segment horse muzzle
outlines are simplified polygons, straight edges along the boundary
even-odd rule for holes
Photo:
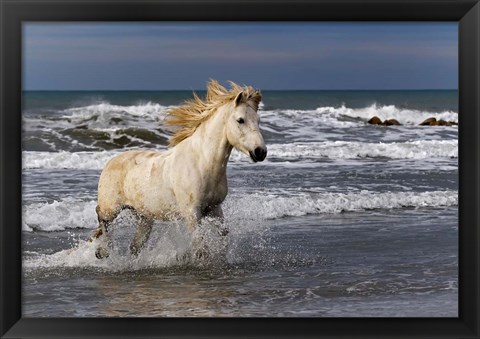
[[[254,162],[262,162],[266,157],[267,153],[267,149],[263,147],[257,147],[253,152],[251,151],[250,150],[249,154],[251,158]]]

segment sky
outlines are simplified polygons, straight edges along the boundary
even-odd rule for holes
[[[230,80],[265,90],[420,89],[458,89],[458,26],[457,22],[351,23],[332,22],[220,23],[205,22],[85,23],[30,23],[23,24],[23,90],[196,90],[205,88],[205,83],[211,78],[224,82]]]

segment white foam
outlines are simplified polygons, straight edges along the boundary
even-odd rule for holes
[[[268,229],[273,224],[261,221],[267,219],[273,219],[288,216],[302,216],[308,214],[337,213],[345,211],[362,211],[370,209],[387,209],[407,207],[431,207],[454,206],[458,204],[457,191],[402,192],[374,193],[367,191],[350,193],[301,194],[294,196],[280,196],[269,194],[237,195],[229,196],[224,204],[225,218],[231,232],[228,239],[217,234],[211,220],[206,220],[204,225],[198,228],[191,236],[182,222],[170,222],[155,226],[151,238],[138,257],[129,256],[128,245],[133,235],[133,224],[127,222],[112,228],[112,241],[115,245],[107,259],[97,260],[94,253],[100,243],[99,239],[89,242],[82,240],[72,241],[72,248],[52,254],[27,253],[23,261],[23,266],[26,272],[43,268],[70,267],[93,267],[111,271],[133,271],[149,268],[160,268],[189,265],[214,265],[241,260],[246,245],[254,251],[261,251],[265,249],[264,237],[268,235]],[[37,231],[42,225],[50,231],[76,226],[89,228],[95,224],[94,211],[95,202],[91,201],[81,202],[71,200],[42,205],[28,206],[24,210],[24,220],[35,222]],[[207,261],[197,260],[193,254],[205,245],[209,248],[210,257]],[[237,247],[241,243],[241,250]]]
[[[269,219],[273,219],[288,216],[301,216],[309,214],[340,213],[346,211],[361,211],[373,209],[387,209],[407,207],[429,207],[454,206],[458,204],[458,191],[452,191],[406,192],[398,192],[376,193],[368,191],[363,191],[352,193],[332,193],[300,194],[296,196],[285,196],[254,194],[237,197],[233,197],[225,201],[226,214],[232,217],[238,217],[246,219],[254,218]]]
[[[148,102],[136,105],[125,106],[115,105],[105,102],[87,106],[70,108],[62,111],[70,115],[64,117],[72,119],[79,119],[84,120],[92,118],[94,116],[98,116],[103,117],[113,112],[127,114],[131,116],[143,117],[162,116],[169,106],[164,106],[157,103]]]
[[[282,116],[290,119],[294,118],[302,122],[308,120],[317,125],[324,125],[332,127],[351,127],[365,124],[370,119],[374,116],[378,116],[382,120],[391,119],[395,119],[404,125],[418,125],[427,118],[434,117],[438,120],[443,120],[458,123],[458,113],[452,111],[434,112],[423,111],[411,109],[405,109],[399,108],[394,105],[388,105],[380,106],[375,104],[370,106],[362,108],[349,108],[344,105],[337,107],[333,107],[327,106],[323,107],[319,107],[314,110],[294,110],[290,109],[284,110],[275,110],[262,112],[266,119],[266,121],[271,120],[279,124],[278,117]],[[350,119],[359,120],[358,123]]]
[[[283,131],[284,128],[292,128],[306,130],[304,129],[313,126],[317,126],[341,128],[349,128],[363,125],[363,122],[355,121],[339,120],[338,109],[331,107],[322,107],[314,110],[298,110],[292,109],[274,110],[260,111],[259,114],[263,123],[269,123],[276,127],[279,131]],[[263,128],[266,128],[265,124],[262,124]]]
[[[397,192],[377,193],[369,191],[360,191],[349,193],[321,193],[286,195],[279,195],[263,193],[235,195],[229,195],[223,204],[225,216],[228,223],[235,224],[239,221],[252,219],[259,220],[274,219],[289,216],[301,216],[309,214],[339,213],[345,211],[361,211],[373,209],[387,209],[407,207],[430,207],[453,206],[458,205],[458,191]],[[58,231],[73,228],[80,228],[93,229],[97,227],[97,220],[95,211],[96,201],[77,201],[73,198],[49,203],[37,203],[25,206],[23,212],[24,230]]]
[[[458,157],[458,140],[417,140],[417,141],[382,143],[349,142],[341,141],[328,141],[322,142],[300,143],[277,144],[267,145],[268,151],[267,159],[272,158],[287,160],[317,159],[352,159],[375,158],[400,159],[425,159],[454,158]],[[235,161],[249,161],[241,152],[232,152],[231,159]]]
[[[434,117],[438,120],[442,119],[443,120],[450,121],[458,123],[458,113],[450,111],[438,112],[427,112],[410,109],[402,109],[398,108],[394,105],[389,105],[383,106],[373,105],[365,108],[353,109],[343,106],[339,108],[320,108],[320,111],[332,112],[334,115],[341,116],[347,116],[353,118],[359,118],[364,121],[367,121],[374,116],[378,116],[381,120],[392,119],[397,119],[401,124],[412,125],[418,125],[427,118]]]
[[[417,141],[382,143],[347,142],[345,141],[331,141],[308,143],[301,143],[279,144],[268,145],[268,156],[283,159],[303,159],[307,158],[312,159],[326,158],[333,159],[380,158],[378,157],[393,159],[420,159],[445,157],[450,158],[454,158],[458,157],[458,140],[417,140]]]
[[[128,127],[143,128],[150,129],[161,126],[162,121],[168,108],[173,106],[164,106],[157,103],[149,102],[128,106],[115,105],[105,102],[92,105],[71,108],[43,117],[23,116],[23,129],[26,131],[33,131],[37,130],[50,131],[60,129],[76,128],[79,126],[87,127],[92,130],[112,129],[112,126],[119,125],[123,128]]]
[[[65,151],[59,152],[41,152],[25,151],[22,153],[23,157],[23,169],[77,169],[81,170],[92,169],[101,170],[110,159],[121,152],[117,151],[87,152],[69,152]]]
[[[34,230],[49,231],[57,231],[74,228],[94,228],[98,227],[95,209],[97,204],[96,201],[80,201],[70,198],[66,198],[65,200],[46,203],[34,203],[23,207],[23,230],[28,231]]]
[[[129,255],[128,246],[134,230],[127,228],[113,230],[111,242],[115,242],[115,247],[110,249],[110,256],[102,260],[98,260],[95,255],[95,251],[101,243],[101,239],[96,239],[91,242],[80,239],[72,243],[72,247],[52,254],[41,254],[31,253],[23,259],[23,266],[26,271],[44,268],[67,267],[93,267],[115,272],[120,271],[132,271],[150,268],[162,268],[187,264],[202,265],[211,265],[220,264],[226,260],[227,243],[226,238],[210,232],[208,227],[198,228],[192,236],[183,225],[172,224],[166,227],[155,227],[146,246],[139,254],[137,258]],[[209,248],[209,256],[207,260],[196,259],[194,253],[205,245]],[[122,233],[119,237],[115,237],[117,233]]]
[[[267,161],[271,158],[290,160],[305,159],[348,159],[371,158],[408,159],[458,158],[458,140],[418,140],[416,141],[384,143],[373,143],[332,141],[305,143],[273,144],[267,145],[268,151]],[[45,152],[23,151],[23,169],[87,169],[102,170],[109,159],[120,153],[119,151],[83,152]],[[233,151],[230,159],[234,162],[249,162],[249,157],[239,152]]]

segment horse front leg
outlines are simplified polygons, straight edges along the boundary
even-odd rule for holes
[[[96,211],[98,219],[99,225],[98,227],[87,241],[92,241],[95,239],[102,237],[101,243],[97,248],[95,252],[95,256],[99,259],[105,258],[109,256],[109,252],[108,248],[113,246],[110,240],[110,227],[113,221],[119,214],[119,209],[108,212],[104,212],[98,205]]]
[[[184,212],[184,217],[186,224],[187,227],[191,234],[194,232],[201,221],[202,216],[201,213],[200,208],[192,207],[188,209],[187,209],[185,213]]]
[[[216,205],[215,207],[211,208],[208,212],[206,216],[214,218],[218,220],[219,222],[218,229],[219,235],[223,236],[227,236],[229,234],[229,230],[227,226],[224,221],[224,216],[223,211],[221,205]]]
[[[187,227],[189,231],[192,236],[192,245],[193,253],[196,259],[204,260],[204,259],[208,258],[208,249],[201,234],[195,233],[195,231],[199,225],[203,216],[199,207],[195,207],[191,206],[184,215],[185,220]]]
[[[146,242],[150,236],[153,224],[153,219],[146,217],[142,215],[139,215],[139,221],[136,227],[135,235],[130,245],[130,251],[132,255],[137,256],[140,251],[144,246]]]

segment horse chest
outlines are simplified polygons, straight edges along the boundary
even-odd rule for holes
[[[205,205],[217,205],[223,202],[227,194],[227,187],[226,182],[212,182],[214,183],[209,183],[205,185],[201,193]]]

